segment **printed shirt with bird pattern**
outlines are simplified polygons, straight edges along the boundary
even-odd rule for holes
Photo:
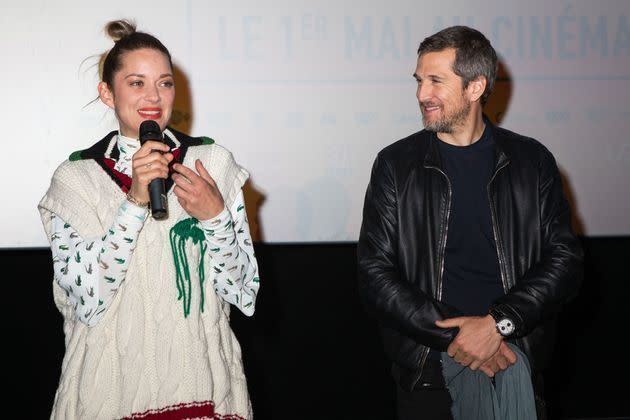
[[[77,318],[88,326],[94,326],[104,315],[123,281],[140,232],[147,217],[148,210],[124,200],[120,206],[115,221],[102,238],[83,238],[67,223],[58,216],[52,215],[53,232],[51,240],[55,281],[65,292],[75,311]],[[253,315],[259,284],[258,270],[245,209],[243,194],[241,190],[229,210],[226,208],[216,217],[199,223],[209,247],[214,275],[214,289],[218,296],[238,308],[246,315]],[[131,177],[132,157],[139,147],[138,140],[118,135],[117,146],[120,153],[113,169]]]

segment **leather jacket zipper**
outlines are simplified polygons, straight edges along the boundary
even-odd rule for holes
[[[445,253],[446,243],[448,235],[448,231],[450,216],[451,209],[452,189],[450,181],[447,175],[440,169],[436,167],[431,167],[439,171],[443,175],[447,182],[448,188],[448,192],[447,209],[444,234],[443,233],[442,248],[440,254],[440,274],[438,278],[437,291],[437,298],[440,302],[442,298],[442,287],[443,275],[445,260]]]
[[[442,284],[444,267],[446,243],[448,235],[448,229],[451,209],[452,189],[450,181],[447,175],[440,168],[433,166],[426,166],[426,168],[434,169],[442,174],[447,181],[448,191],[447,210],[446,215],[445,226],[439,260],[440,272],[438,279],[437,290],[437,300],[441,302],[442,294]],[[420,365],[420,378],[422,375],[424,367],[430,348],[425,346],[425,348],[421,356]]]
[[[498,223],[494,207],[494,203],[490,191],[491,185],[499,171],[507,166],[508,162],[506,162],[496,169],[487,186],[487,193],[489,201],[491,213],[492,224],[493,232],[498,258],[501,277],[504,293],[508,293],[507,275],[505,272],[505,263],[504,258],[502,252],[502,247],[498,233],[497,226]]]
[[[494,208],[494,204],[490,192],[491,185],[499,171],[509,164],[509,161],[504,163],[499,167],[497,168],[488,184],[487,189],[488,197],[491,211],[492,225],[499,263],[501,278],[504,291],[507,295],[509,288],[507,282],[507,277],[506,267],[502,252],[502,247],[499,242],[500,238],[499,237],[497,228],[498,222]],[[509,341],[511,341],[518,345],[519,349],[525,350],[526,342],[522,339],[514,339]]]

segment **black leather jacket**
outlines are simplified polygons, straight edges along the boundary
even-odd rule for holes
[[[437,135],[423,130],[382,149],[375,161],[365,199],[358,251],[359,292],[366,307],[379,320],[386,352],[393,362],[393,375],[402,388],[410,391],[419,379],[430,347],[444,352],[457,333],[458,329],[440,329],[433,323],[437,320],[461,315],[456,309],[441,302],[444,257],[451,203],[451,190],[448,178],[441,167]],[[502,282],[506,294],[492,303],[492,307],[515,321],[516,331],[511,339],[526,353],[534,372],[543,368],[553,349],[553,319],[563,303],[577,293],[582,272],[582,249],[570,226],[570,210],[563,193],[561,179],[554,159],[550,152],[537,141],[492,125],[486,120],[496,144],[495,170],[487,188]]]

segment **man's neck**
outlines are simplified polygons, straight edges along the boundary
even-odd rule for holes
[[[446,143],[457,146],[468,146],[474,143],[480,139],[485,129],[485,123],[482,116],[481,110],[476,112],[473,110],[462,124],[455,127],[451,133],[438,132],[437,137]]]

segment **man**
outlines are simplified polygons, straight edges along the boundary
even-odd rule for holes
[[[539,419],[544,417],[540,374],[552,350],[549,324],[562,305],[578,291],[583,253],[570,225],[570,209],[563,194],[560,176],[552,154],[537,141],[492,125],[481,110],[493,88],[497,66],[497,54],[482,33],[468,27],[458,26],[443,30],[425,39],[419,47],[415,76],[424,129],[381,150],[375,161],[366,195],[358,251],[359,290],[366,307],[379,321],[387,354],[393,362],[392,371],[398,387],[398,418],[450,418],[451,398],[443,380],[441,351],[472,371],[479,370],[490,377],[510,367],[519,359],[506,342],[516,345],[526,356],[531,368]]]

